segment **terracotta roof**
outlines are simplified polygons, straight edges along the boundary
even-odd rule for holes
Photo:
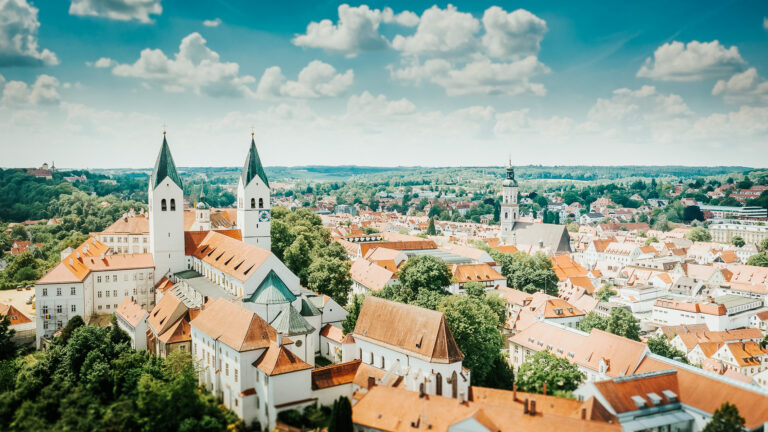
[[[375,367],[366,363],[360,363],[353,379],[353,384],[360,388],[368,388],[368,379],[371,377],[375,379],[377,383],[386,375],[386,371]]]
[[[147,322],[153,330],[158,335],[165,333],[168,328],[170,328],[180,316],[186,312],[187,308],[179,298],[174,295],[174,293],[169,291],[158,301],[149,314]]]
[[[455,264],[452,266],[453,282],[461,283],[472,282],[489,282],[506,280],[507,279],[503,276],[487,263],[480,263],[478,264]]]
[[[312,370],[312,390],[317,390],[352,383],[362,360],[354,360],[349,362],[336,364]]]
[[[518,248],[513,245],[501,245],[503,246],[498,246],[492,248],[503,253],[513,254],[519,251]]]
[[[464,402],[454,398],[432,395],[420,397],[419,393],[395,387],[383,386],[376,386],[364,393],[359,392],[354,396],[360,400],[353,406],[352,420],[355,424],[386,431],[410,431],[419,430],[439,432],[446,432],[457,424],[469,419],[473,419],[493,431],[510,430],[513,424],[515,430],[561,430],[584,431],[621,431],[621,426],[616,422],[612,424],[600,421],[585,420],[569,415],[565,415],[550,407],[550,396],[518,394],[518,400],[510,404],[498,405],[475,400]],[[536,405],[536,415],[523,414],[523,397],[545,401]],[[581,407],[586,405],[576,401]]]
[[[0,316],[8,316],[10,320],[10,326],[32,322],[32,320],[25,315],[20,311],[12,305],[9,305],[0,303]]]
[[[276,342],[271,342],[269,347],[252,365],[256,367],[268,375],[273,376],[312,368],[312,366],[303,361],[295,354],[289,350],[283,345],[278,346]]]
[[[665,391],[671,391],[677,396],[679,392],[677,380],[677,371],[673,370],[654,372],[654,373],[617,378],[594,383],[595,386],[609,405],[618,414],[634,411],[641,409],[634,400],[641,397],[645,404],[645,408],[676,403],[676,399],[670,400]],[[659,397],[654,403],[649,394],[654,394]]]
[[[66,283],[83,281],[91,272],[136,269],[144,268],[149,269],[154,268],[154,262],[151,254],[107,254],[109,247],[94,238],[90,238],[71,253],[58,265],[39,280],[38,284]]]
[[[463,356],[453,337],[444,315],[440,312],[373,297],[367,295],[362,306],[353,335],[357,339],[365,340],[391,347],[399,351],[404,352],[426,361],[440,363],[451,363],[461,361]]]
[[[127,297],[123,299],[115,313],[127,321],[134,329],[143,319],[147,317],[148,312],[144,309],[130,297]]]
[[[147,216],[143,215],[139,215],[135,216],[131,216],[121,217],[108,227],[100,233],[102,234],[140,235],[145,234],[149,235],[149,221]]]
[[[164,332],[158,336],[159,340],[167,344],[191,341],[191,330],[187,314],[185,314],[175,322]]]
[[[468,246],[452,244],[449,243],[444,245],[439,248],[440,250],[464,257],[477,261],[483,260],[481,259],[488,254],[483,250]]]
[[[659,329],[662,333],[666,335],[670,341],[675,335],[680,334],[692,332],[708,331],[708,328],[706,324],[692,324],[688,325],[668,326],[660,326]]]
[[[384,247],[376,247],[368,250],[364,258],[370,261],[390,260],[394,260],[404,253],[400,250],[392,249]]]
[[[738,406],[740,415],[745,418],[747,429],[753,429],[763,424],[768,417],[768,396],[759,390],[742,384],[738,385],[723,379],[717,375],[694,367],[681,364],[657,355],[650,354],[641,363],[636,372],[641,373],[676,368],[680,402],[692,406],[708,413],[712,413],[727,401]]]
[[[201,312],[191,321],[191,325],[209,336],[222,342],[240,352],[269,347],[271,341],[277,341],[277,332],[255,313],[230,302],[223,298],[219,298],[206,304]]]
[[[350,275],[353,280],[361,284],[372,291],[377,292],[384,288],[394,276],[395,273],[369,261],[364,259],[355,260],[350,268]]]
[[[553,270],[561,282],[569,278],[580,277],[586,276],[588,272],[585,268],[576,262],[568,255],[563,254],[561,255],[557,255],[550,258],[553,266]]]
[[[725,348],[731,353],[736,362],[740,367],[761,366],[768,355],[768,350],[760,347],[759,343],[752,341],[748,341],[746,342],[734,342],[725,344]]]
[[[254,274],[256,269],[264,263],[271,254],[271,252],[236,239],[220,231],[208,231],[198,243],[195,232],[185,232],[185,242],[187,250],[187,254],[199,259],[205,263],[241,281],[245,281]]]
[[[164,276],[155,286],[156,290],[162,293],[164,293],[174,286],[174,284],[168,277]]]
[[[344,339],[344,335],[342,329],[338,327],[334,326],[330,324],[326,324],[321,330],[320,335],[336,342],[342,343]]]
[[[586,293],[591,294],[595,291],[595,287],[592,283],[591,279],[585,276],[579,277],[570,277],[568,278],[574,286],[580,287],[584,289]]]
[[[700,303],[692,303],[661,298],[654,301],[654,307],[658,307],[695,313],[699,313],[722,316],[727,314],[727,310],[726,306],[722,304]]]

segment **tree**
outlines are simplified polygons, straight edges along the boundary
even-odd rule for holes
[[[760,250],[764,252],[768,251],[768,238],[762,239],[759,245]]]
[[[541,350],[525,361],[517,371],[517,387],[521,392],[544,393],[544,387],[546,383],[546,394],[573,392],[586,377],[575,364],[570,363],[567,359],[559,357],[547,350]]]
[[[744,418],[740,416],[738,408],[734,405],[728,402],[724,402],[718,409],[716,409],[709,423],[704,427],[703,432],[735,432],[744,430],[745,420]]]
[[[607,326],[607,319],[599,315],[594,311],[588,313],[579,323],[579,329],[585,332],[589,333],[593,328],[597,328],[601,330],[606,330]]]
[[[617,295],[617,292],[608,284],[606,283],[601,286],[601,288],[596,292],[595,297],[603,302],[607,302],[613,296]]]
[[[557,284],[559,280],[552,268],[552,262],[545,254],[538,253],[531,256],[523,252],[519,252],[512,254],[502,253],[496,250],[492,250],[491,255],[497,263],[501,264],[501,274],[506,277],[508,286],[531,293],[542,290],[550,295],[557,296],[558,292]]]
[[[10,316],[0,316],[0,362],[11,359],[16,356],[17,347],[13,339],[16,330],[10,328]]]
[[[353,432],[352,413],[351,405],[348,398],[342,396],[336,401],[334,403],[328,428],[328,432]]]
[[[429,224],[427,229],[426,232],[427,235],[437,235],[437,234],[435,226],[434,218],[430,218]]]
[[[422,255],[408,259],[401,269],[398,272],[398,277],[401,283],[406,289],[411,291],[415,294],[421,289],[437,291],[441,291],[449,286],[451,282],[452,275],[447,265],[440,259],[430,255]]]
[[[764,267],[768,267],[768,253],[764,252],[760,252],[760,253],[750,256],[747,262],[747,265]]]
[[[699,241],[700,242],[706,242],[711,241],[712,238],[711,235],[707,229],[699,227],[696,227],[687,232],[684,236],[687,239],[695,242]]]
[[[357,320],[364,301],[365,296],[361,294],[356,294],[358,295],[353,296],[350,302],[348,302],[345,308],[348,312],[342,324],[342,329],[345,334],[349,334],[353,332],[356,325]]]
[[[503,346],[503,340],[498,329],[498,318],[490,307],[477,298],[464,295],[453,295],[445,298],[437,309],[445,315],[446,320],[459,348],[464,355],[463,364],[472,371],[473,378],[479,382],[483,382],[491,370],[494,360]]]
[[[657,237],[653,236],[646,239],[645,244],[646,246],[650,245],[654,243],[658,243],[659,241]]]
[[[686,206],[683,210],[683,221],[688,222],[695,220],[704,221],[704,215],[698,206]]]
[[[660,335],[652,337],[647,340],[647,344],[651,352],[672,359],[676,359],[684,363],[689,363],[685,352],[671,345],[668,340],[666,335],[660,333]]]
[[[318,293],[328,295],[343,307],[347,301],[352,282],[349,272],[350,266],[348,261],[332,257],[323,256],[312,262],[308,269],[307,286]]]
[[[608,316],[606,331],[633,340],[640,341],[639,333],[640,327],[637,319],[628,311],[626,309],[617,307],[612,309],[609,318]]]
[[[61,333],[59,337],[59,342],[66,345],[74,330],[86,324],[80,315],[75,315],[68,321],[67,325],[63,328]]]
[[[488,374],[483,382],[476,381],[477,385],[499,389],[510,390],[514,389],[515,375],[514,371],[510,365],[506,352],[500,352],[494,360],[490,373]]]
[[[579,228],[579,226],[577,223],[573,222],[572,222],[567,225],[567,231],[570,232],[578,232]]]
[[[312,262],[309,244],[303,235],[299,235],[296,239],[284,252],[284,262],[289,269],[300,278],[300,283],[305,286],[307,286],[308,280],[307,281],[309,267]]]
[[[735,246],[740,248],[744,246],[745,244],[745,242],[743,238],[739,236],[733,236],[731,240],[731,244],[733,244]]]

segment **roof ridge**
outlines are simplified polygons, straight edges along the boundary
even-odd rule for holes
[[[151,178],[155,180],[153,182],[153,187],[157,187],[161,181],[168,177],[183,190],[182,182],[179,176],[168,145],[165,135],[163,137],[163,141]]]
[[[248,185],[254,177],[258,176],[268,188],[270,186],[256,147],[254,138],[252,136],[252,139],[248,154],[245,162],[241,176],[244,186]]]

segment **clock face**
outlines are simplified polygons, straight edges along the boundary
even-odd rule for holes
[[[269,222],[270,220],[270,211],[268,210],[261,210],[259,213],[259,222]]]

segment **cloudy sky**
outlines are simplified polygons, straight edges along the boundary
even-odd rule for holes
[[[501,165],[510,154],[515,164],[660,164],[768,166],[768,1],[516,2],[459,1],[452,3],[401,1],[343,4],[317,1],[269,2],[217,0],[0,0],[0,166],[33,166],[53,159],[59,167],[148,167],[154,162],[164,124],[177,164],[184,166],[234,166],[243,163],[252,127],[265,165],[347,164],[368,165]]]

